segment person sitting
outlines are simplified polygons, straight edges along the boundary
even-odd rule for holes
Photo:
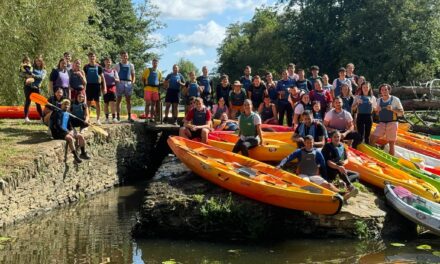
[[[335,131],[341,132],[342,138],[343,140],[352,141],[353,148],[357,148],[357,145],[361,143],[361,136],[354,130],[353,119],[351,114],[342,108],[343,102],[342,97],[337,97],[334,101],[334,106],[335,108],[326,113],[324,120],[324,124],[330,136]]]
[[[60,87],[56,89],[55,94],[48,99],[48,102],[53,105],[59,108],[61,107],[61,103],[64,97],[64,92],[62,88]],[[46,105],[43,112],[44,119],[43,117],[44,125],[45,123],[48,127],[50,124],[50,119],[51,115],[54,110],[54,108],[49,105]]]
[[[269,95],[266,94],[262,103],[259,105],[258,112],[260,114],[262,121],[263,124],[271,124],[276,125],[278,124],[277,113],[276,107],[274,103],[271,103],[271,99],[270,99]]]
[[[256,113],[252,111],[252,101],[247,98],[244,102],[244,109],[243,113],[239,117],[238,121],[239,127],[239,131],[240,138],[235,145],[232,152],[237,153],[241,151],[243,156],[249,156],[248,150],[255,147],[259,145],[263,145],[263,140],[261,126],[261,120],[260,116]]]
[[[68,111],[70,108],[70,102],[68,99],[64,99],[61,103],[61,111],[57,110],[52,113],[51,117],[50,128],[53,139],[62,139],[67,141],[68,146],[72,153],[76,162],[81,164],[82,160],[80,159],[90,159],[90,157],[85,150],[86,143],[84,138],[81,134],[76,132],[73,127],[71,121]],[[78,157],[78,154],[75,145],[78,144],[81,150],[81,153]]]
[[[195,107],[190,110],[189,111],[184,120],[184,125],[180,128],[179,132],[179,136],[190,139],[201,138],[201,143],[207,143],[208,136],[211,126],[211,112],[203,104],[203,99],[199,97],[195,99]]]
[[[213,105],[212,111],[213,117],[213,119],[220,119],[220,118],[225,112],[229,117],[229,110],[226,104],[226,102],[224,98],[222,97],[221,96],[218,100],[217,104]]]
[[[220,119],[220,124],[217,125],[214,130],[217,131],[237,131],[238,129],[238,125],[237,121],[233,120],[229,120],[228,117],[227,113],[224,112],[221,116]]]
[[[313,137],[314,141],[314,147],[319,148],[323,147],[325,143],[327,136],[327,132],[324,126],[319,122],[313,120],[312,112],[308,111],[302,112],[302,121],[297,127],[292,137],[292,141],[296,142],[299,148],[304,147],[304,138],[309,135]]]
[[[314,142],[312,135],[308,135],[304,137],[304,147],[296,150],[285,158],[278,164],[277,168],[281,169],[285,165],[295,159],[298,159],[298,176],[307,181],[314,183],[332,191],[338,193],[339,189],[334,185],[326,180],[326,167],[325,160],[321,152],[312,146]],[[347,199],[351,196],[345,194],[343,199]]]
[[[351,183],[359,179],[359,173],[345,169],[344,165],[345,166],[348,162],[348,158],[346,150],[344,146],[340,141],[341,139],[341,135],[339,131],[335,131],[331,138],[331,142],[325,144],[322,150],[322,153],[326,162],[327,168],[327,176],[330,181],[334,181],[338,176],[344,183],[348,189],[351,196],[355,196],[358,192],[357,188]]]
[[[319,122],[323,122],[323,117],[321,109],[321,105],[320,101],[313,101],[312,104],[312,109],[313,119],[319,121]]]
[[[244,88],[242,88],[242,83],[241,85],[240,81],[235,81],[233,85],[233,89],[229,94],[229,104],[230,104],[229,108],[231,112],[231,118],[233,119],[237,119],[238,115],[243,111],[243,105],[246,98],[247,97],[246,92]]]
[[[73,115],[79,118],[79,119],[72,118],[72,126],[75,127],[80,127],[80,132],[81,132],[85,131],[88,126],[89,118],[90,115],[89,112],[87,105],[85,101],[85,95],[82,93],[78,93],[75,101],[73,102],[71,106],[71,110],[70,110]],[[80,121],[83,120],[85,121]]]

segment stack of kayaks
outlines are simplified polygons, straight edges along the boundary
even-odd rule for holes
[[[274,161],[279,162],[297,149],[293,144],[288,144],[284,142],[271,139],[264,138],[263,145],[260,145],[249,150],[249,157],[261,161]],[[239,139],[239,136],[235,134],[217,133],[209,133],[208,144],[214,147],[228,151],[232,151],[235,144]]]
[[[24,119],[24,107],[22,106],[0,106],[0,119]],[[35,106],[31,106],[29,110],[29,116],[27,116],[31,119],[40,119],[40,115],[37,111]]]
[[[350,170],[360,173],[360,179],[382,189],[385,187],[385,182],[388,182],[394,185],[402,186],[414,193],[427,199],[438,202],[440,201],[439,193],[435,187],[423,180],[414,177],[385,163],[372,158],[361,152],[352,148],[349,148],[348,155],[348,163],[345,167]]]
[[[390,184],[386,184],[384,189],[386,197],[390,205],[394,208],[405,217],[410,220],[416,223],[425,227],[437,235],[440,235],[440,206],[438,203],[434,203],[417,195],[413,194],[408,190],[400,186],[394,186]]]
[[[417,152],[410,150],[404,148],[399,146],[395,146],[395,155],[396,157],[400,157],[408,160],[416,164],[421,168],[425,170],[440,176],[440,159],[437,159]]]
[[[296,175],[278,169],[274,167],[249,158],[226,151],[201,143],[175,136],[168,139],[168,144],[174,153],[187,167],[200,176],[224,188],[242,195],[262,202],[286,208],[313,212],[319,214],[334,214],[338,213],[344,201],[340,195],[322,187],[304,180]]]
[[[407,160],[400,158],[395,157],[381,150],[365,144],[361,144],[356,148],[369,156],[387,164],[397,169],[407,173],[414,177],[421,179],[432,185],[437,188],[438,191],[440,191],[440,177],[436,176],[429,172],[424,171],[415,167],[413,163]]]

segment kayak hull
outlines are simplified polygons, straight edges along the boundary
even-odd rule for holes
[[[24,107],[22,106],[0,106],[0,119],[23,119],[25,118],[24,111]],[[36,120],[40,119],[40,116],[35,106],[31,106],[29,110],[29,115],[27,116],[31,119]]]

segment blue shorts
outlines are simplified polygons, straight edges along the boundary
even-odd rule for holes
[[[127,96],[131,96],[132,94],[133,88],[132,88],[133,86],[131,81],[125,81],[121,80],[116,86],[116,94],[118,97]]]
[[[179,103],[179,90],[175,90],[167,89],[165,100],[166,103]]]

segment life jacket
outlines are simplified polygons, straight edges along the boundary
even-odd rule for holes
[[[302,81],[298,80],[297,79],[296,84],[298,88],[299,89],[306,92],[306,93],[310,91],[309,90],[307,84],[308,84],[307,79],[303,79],[305,80],[300,80]]]
[[[200,111],[198,111],[195,107],[194,109],[193,122],[192,120],[193,125],[199,126],[204,125],[206,125],[206,120],[207,110],[205,107]]]
[[[274,117],[272,107],[274,105],[270,104],[269,103],[269,107],[266,107],[264,104],[263,107],[261,114],[261,118],[263,122],[264,121]]]
[[[257,135],[256,127],[254,124],[254,119],[255,113],[253,112],[251,112],[249,116],[244,115],[246,114],[241,114],[239,118],[239,122],[240,134],[246,137],[251,136],[256,137]]]
[[[250,98],[253,103],[254,106],[257,107],[258,107],[263,100],[264,92],[264,86],[262,85],[258,86],[260,87],[256,87],[252,85],[251,85],[249,89],[249,90],[252,94],[251,93],[251,98]]]
[[[316,149],[313,149],[313,150],[309,152],[304,150],[305,149],[301,149],[301,156],[299,160],[298,165],[299,172],[300,174],[304,174],[308,176],[312,176],[316,175],[319,170],[319,166],[317,162],[316,161],[316,157],[317,153]]]
[[[333,162],[338,163],[344,161],[346,158],[347,160],[346,153],[346,152],[343,144],[339,144],[339,146],[335,147],[333,143],[327,143],[330,147],[330,149],[332,152],[334,158],[332,160]]]
[[[312,103],[306,104],[305,105],[302,101],[298,101],[294,106],[293,111],[294,112],[296,108],[297,108],[299,104],[303,105],[304,112],[305,111],[311,111],[313,108],[311,104]]]
[[[70,87],[77,91],[80,91],[84,89],[84,86],[81,78],[79,75],[75,74],[73,70],[69,70],[69,83]]]
[[[237,106],[242,106],[246,97],[246,93],[243,88],[242,88],[238,94],[234,92],[234,90],[233,89],[230,93],[231,101],[232,105]]]
[[[54,88],[58,88],[59,87],[65,88],[69,87],[69,75],[68,71],[63,71],[57,70],[58,74],[57,78],[54,84]]]
[[[200,97],[199,86],[197,83],[198,82],[190,82],[188,86],[188,96],[191,97]]]
[[[342,108],[348,112],[351,113],[351,108],[353,104],[354,100],[353,96],[348,96],[350,97],[342,97],[342,99],[343,103]]]
[[[99,74],[98,65],[93,65],[95,66],[89,65],[87,65],[86,70],[86,75],[87,83],[90,84],[99,84]]]
[[[156,87],[160,86],[159,85],[159,74],[157,70],[153,70],[153,68],[149,68],[149,74],[147,80],[147,86]]]
[[[275,102],[276,101],[278,97],[278,93],[277,92],[276,87],[272,87],[274,88],[268,88],[268,94],[270,98],[271,102]]]
[[[113,69],[104,69],[104,77],[106,84],[107,87],[111,87],[116,85],[116,71]]]
[[[344,79],[342,82],[338,77],[336,80],[336,85],[334,91],[334,96],[337,97],[341,95],[341,87],[343,83],[348,83],[348,79]]]
[[[389,105],[392,105],[392,102],[394,98],[394,96],[390,96],[390,98],[387,103],[383,101],[382,98],[379,98],[379,105],[381,109],[379,113],[379,121],[382,122],[392,122],[397,121],[397,115],[393,112],[385,108]]]
[[[298,131],[300,136],[304,138],[305,136],[310,135],[316,140],[317,136],[317,124],[313,122],[311,125],[310,130],[309,128],[307,135],[306,132],[306,127],[304,123],[300,123],[298,127]]]
[[[249,79],[244,76],[243,75],[240,79],[241,84],[242,82],[243,88],[247,91],[248,91],[250,86],[251,86],[252,82],[252,76],[249,76]]]
[[[74,102],[71,107],[71,113],[75,116],[81,119],[85,119],[85,110],[86,106],[84,102],[80,103]]]
[[[202,96],[211,94],[212,90],[210,85],[210,81],[208,76],[200,76],[198,79],[199,85],[204,86],[203,93],[202,91]]]
[[[370,96],[361,95],[359,98],[362,100],[362,103],[358,105],[358,113],[361,114],[371,114],[373,110],[371,102],[372,97]]]
[[[180,83],[183,79],[182,80],[182,75],[179,73],[175,74],[171,73],[168,78],[169,80],[169,90],[178,91],[180,90]]]
[[[131,65],[130,63],[126,64],[119,63],[119,69],[118,74],[121,81],[131,81]]]

